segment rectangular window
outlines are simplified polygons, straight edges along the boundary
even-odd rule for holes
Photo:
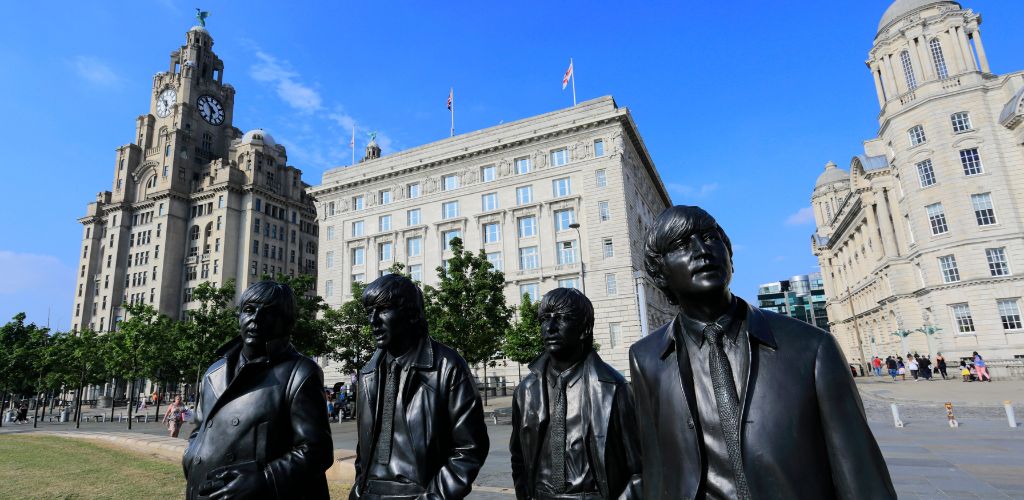
[[[972,129],[969,113],[967,112],[958,112],[951,115],[951,122],[954,133],[958,133],[968,131]]]
[[[421,212],[419,208],[413,209],[407,211],[407,225],[410,226],[420,225],[421,216]]]
[[[363,236],[364,232],[364,221],[361,220],[357,221],[352,221],[352,236],[354,237]]]
[[[255,211],[258,211],[256,212],[262,211],[262,200],[256,197],[255,202]]]
[[[989,270],[991,276],[1005,276],[1010,275],[1010,272],[1004,246],[997,248],[989,248],[985,250]]]
[[[325,283],[325,296],[328,297],[332,297],[333,295],[333,280],[326,280]]]
[[[915,244],[915,237],[909,215],[905,215],[904,218],[906,227],[908,232],[909,242],[911,245]]]
[[[388,204],[392,202],[392,194],[390,189],[379,190],[379,195],[380,205],[384,205]]]
[[[556,232],[566,231],[570,229],[570,225],[575,222],[575,218],[574,209],[570,209],[558,210],[554,211],[555,227]]]
[[[449,231],[443,231],[442,236],[443,250],[449,250],[451,242],[454,238],[460,238],[461,240],[462,235],[461,230],[451,230]]]
[[[334,263],[334,253],[333,251],[329,251],[325,253],[326,261],[326,267],[328,268],[332,268]]]
[[[577,278],[569,278],[565,279],[558,279],[558,288],[567,288],[578,289],[579,287]]]
[[[570,195],[571,193],[570,178],[567,177],[565,178],[556,179],[552,181],[553,189],[553,196],[557,198]]]
[[[481,196],[482,211],[490,211],[498,209],[498,204],[497,197],[496,193],[488,193]]]
[[[329,241],[333,240],[334,236],[334,226],[327,226],[326,237],[328,241]]]
[[[609,205],[607,201],[598,201],[599,215],[599,220],[603,222],[610,220],[610,212]]]
[[[417,282],[422,282],[422,265],[420,264],[409,265],[409,271],[410,279]]]
[[[496,167],[493,165],[490,165],[481,167],[481,182],[490,182],[496,180]]]
[[[352,204],[353,210],[360,210],[364,209],[364,195],[357,195],[352,198]]]
[[[600,157],[604,156],[604,144],[602,139],[598,139],[594,141],[594,157]]]
[[[614,349],[620,344],[621,340],[621,323],[616,322],[614,323],[609,323],[609,348]]]
[[[516,188],[517,205],[522,205],[527,204],[532,202],[532,186],[522,186]]]
[[[535,283],[525,284],[520,285],[520,294],[521,298],[524,295],[528,296],[530,301],[533,302],[537,301],[539,298],[539,285]]]
[[[391,219],[392,219],[391,215],[383,215],[379,217],[379,225],[380,231],[389,231],[391,228]]]
[[[407,255],[410,257],[415,257],[421,255],[422,249],[422,237],[414,237],[407,240]]]
[[[443,203],[442,208],[442,215],[443,219],[449,219],[454,218],[459,216],[459,204],[457,200]]]
[[[568,162],[567,148],[559,148],[550,152],[551,166],[556,167],[566,165]]]
[[[421,196],[421,187],[419,183],[411,183],[407,185],[407,193],[409,198],[417,198]]]
[[[924,188],[933,185],[936,181],[931,159],[927,159],[917,163],[917,171],[918,171],[920,187]]]
[[[917,125],[908,130],[908,135],[910,140],[911,146],[916,146],[926,141],[924,130],[922,125]]]
[[[515,161],[515,173],[518,175],[526,174],[532,171],[532,167],[530,159],[531,158],[526,157],[522,158],[517,158]]]
[[[1001,299],[997,300],[997,306],[1004,330],[1020,330],[1024,327],[1024,323],[1022,323],[1021,314],[1019,306],[1019,299],[1014,298],[1010,299]]]
[[[996,223],[996,219],[994,214],[994,210],[991,199],[990,193],[983,193],[979,194],[972,194],[971,199],[978,225],[981,226],[992,225]]]
[[[950,305],[953,315],[955,324],[959,333],[973,333],[975,330],[974,323],[968,303],[959,303]]]
[[[501,235],[500,223],[489,223],[483,225],[484,239],[484,243],[495,243],[500,241],[500,233]]]
[[[352,265],[363,265],[365,261],[365,247],[357,247],[352,249]]]
[[[364,283],[365,281],[365,274],[363,273],[357,273],[352,275],[352,282],[355,283],[355,282]]]
[[[945,217],[943,207],[941,203],[936,203],[925,207],[928,215],[931,230],[933,235],[939,235],[947,232],[948,228]]]
[[[224,196],[222,195],[218,197],[218,208],[224,208]]]
[[[533,270],[539,267],[539,258],[536,245],[531,247],[524,247],[519,249],[520,270]]]
[[[487,261],[491,264],[494,269],[498,271],[503,271],[503,261],[501,252],[487,252],[486,257]]]
[[[536,237],[536,216],[527,216],[518,218],[518,234],[519,238]]]
[[[459,188],[459,180],[457,174],[450,174],[442,177],[442,191],[450,191]]]
[[[614,257],[614,251],[613,240],[610,238],[605,238],[602,245],[603,253],[603,258],[609,258]]]
[[[977,148],[971,148],[959,151],[964,174],[968,176],[983,173],[983,167],[980,158],[979,152]]]
[[[558,242],[556,245],[558,260],[558,264],[562,265],[576,263],[576,241],[573,240]]]
[[[606,294],[610,296],[617,294],[617,284],[616,275],[610,273],[605,275]]]
[[[944,283],[951,283],[960,281],[960,276],[954,255],[946,255],[938,258]]]
[[[607,184],[606,173],[605,169],[597,169],[595,173],[596,186],[600,188],[606,187]]]
[[[383,242],[378,244],[378,261],[387,261],[392,259],[393,255],[391,242]]]

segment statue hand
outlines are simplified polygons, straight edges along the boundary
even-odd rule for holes
[[[233,499],[258,498],[265,490],[268,485],[263,471],[255,461],[227,466],[213,470],[207,476],[207,480],[200,488],[199,494],[213,499]]]

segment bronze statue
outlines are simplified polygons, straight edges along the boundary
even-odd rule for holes
[[[489,442],[481,403],[472,374],[464,359],[452,349],[429,338],[421,290],[409,279],[399,274],[388,274],[368,284],[361,299],[368,312],[377,350],[359,373],[357,407],[358,437],[355,482],[349,499],[459,499],[467,496],[489,450]]]
[[[530,371],[514,393],[510,447],[513,478],[518,499],[639,499],[640,461],[632,399],[629,386],[622,375],[604,362],[593,348],[594,311],[590,300],[577,289],[558,288],[545,294],[538,308],[545,351],[529,367]]]
[[[677,317],[632,346],[630,361],[643,462],[642,487],[644,499],[748,498],[897,498],[887,468],[865,418],[862,403],[847,364],[833,336],[814,326],[748,305],[728,290],[733,271],[731,242],[712,216],[697,206],[674,206],[663,211],[647,234],[645,268],[653,281],[679,309]]]
[[[287,285],[265,280],[251,286],[240,297],[240,336],[220,348],[217,353],[222,356],[208,368],[203,378],[194,419],[195,426],[183,457],[183,466],[187,483],[186,498],[329,498],[325,471],[333,463],[333,447],[322,388],[324,374],[313,360],[297,352],[288,338],[296,319],[296,299]]]

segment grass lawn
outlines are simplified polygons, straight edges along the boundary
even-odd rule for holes
[[[183,498],[185,482],[179,462],[158,459],[109,445],[84,440],[41,435],[0,435],[0,498]],[[347,498],[347,488],[332,482],[330,489],[333,498]]]

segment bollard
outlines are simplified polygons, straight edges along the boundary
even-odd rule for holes
[[[894,424],[896,428],[903,428],[904,424],[900,418],[898,409],[896,403],[891,404],[891,409],[893,416],[894,420]]]
[[[951,402],[946,402],[945,407],[947,411],[947,416],[949,423],[950,428],[957,428],[959,425],[954,415],[953,410],[953,406]]]
[[[1014,410],[1012,406],[1011,401],[1005,399],[1004,406],[1008,421],[1009,427],[1015,429],[1017,428],[1017,424],[1014,413]]]

